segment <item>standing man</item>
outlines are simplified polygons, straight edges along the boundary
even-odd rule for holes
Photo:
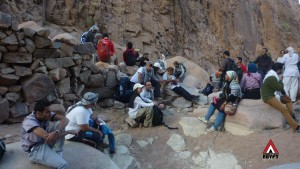
[[[69,120],[63,116],[50,111],[48,107],[52,104],[48,100],[44,99],[37,102],[34,107],[34,111],[23,120],[21,131],[21,142],[23,150],[28,153],[28,157],[31,162],[41,164],[47,166],[54,167],[60,169],[68,169],[68,163],[62,158],[62,154],[64,142],[64,136],[67,134],[76,134],[76,131],[64,131],[64,128],[68,125]],[[55,125],[50,129],[49,126],[49,120],[56,121]],[[54,151],[53,148],[55,144],[57,145]]]
[[[267,54],[268,50],[267,48],[263,48],[262,51],[262,55],[256,58],[257,59],[253,62],[256,64],[257,64],[258,68],[258,73],[262,74],[261,75],[261,77],[263,80],[268,70],[271,68],[272,64],[272,58]]]
[[[226,50],[225,52],[224,50],[222,57],[220,57],[224,59],[223,60],[221,64],[221,66],[219,70],[220,71],[222,72],[220,80],[219,88],[222,89],[223,85],[223,83],[225,80],[225,76],[227,71],[232,70],[234,64],[235,64],[234,60],[230,58],[230,52]]]
[[[279,77],[280,74],[282,74],[283,66],[281,63],[275,63],[272,65],[272,69],[268,71],[263,81],[263,84],[261,90],[261,96],[263,101],[271,106],[281,112],[286,121],[291,127],[296,132],[300,133],[300,129],[298,124],[295,120],[295,114],[292,105],[291,99],[288,96],[287,97],[283,88],[282,80]],[[285,107],[275,96],[274,92],[281,92],[282,96],[285,100],[284,101]]]

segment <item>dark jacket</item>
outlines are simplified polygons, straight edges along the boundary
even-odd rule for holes
[[[227,82],[224,87],[223,86],[222,93],[219,95],[221,95],[218,99],[217,104],[213,103],[212,103],[215,107],[217,109],[222,112],[224,112],[220,110],[221,105],[226,101],[227,103],[229,102],[233,102],[238,101],[240,100],[240,96],[239,95],[235,96],[237,95],[232,94],[232,89],[230,87],[230,82]],[[241,90],[238,92],[241,93]]]

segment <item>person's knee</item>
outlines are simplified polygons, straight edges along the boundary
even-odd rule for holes
[[[68,162],[66,160],[62,159],[60,165],[57,167],[60,169],[68,169]]]

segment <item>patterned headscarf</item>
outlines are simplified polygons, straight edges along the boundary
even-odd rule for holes
[[[227,70],[226,75],[230,77],[230,79],[235,80],[237,76],[235,72],[236,71],[228,71]]]

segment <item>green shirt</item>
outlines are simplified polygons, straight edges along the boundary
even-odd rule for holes
[[[261,88],[261,96],[264,102],[266,102],[270,99],[274,97],[275,97],[275,96],[274,92],[277,91],[282,91],[283,89],[283,84],[277,80],[278,79],[274,76],[269,76],[271,77],[266,78]]]

